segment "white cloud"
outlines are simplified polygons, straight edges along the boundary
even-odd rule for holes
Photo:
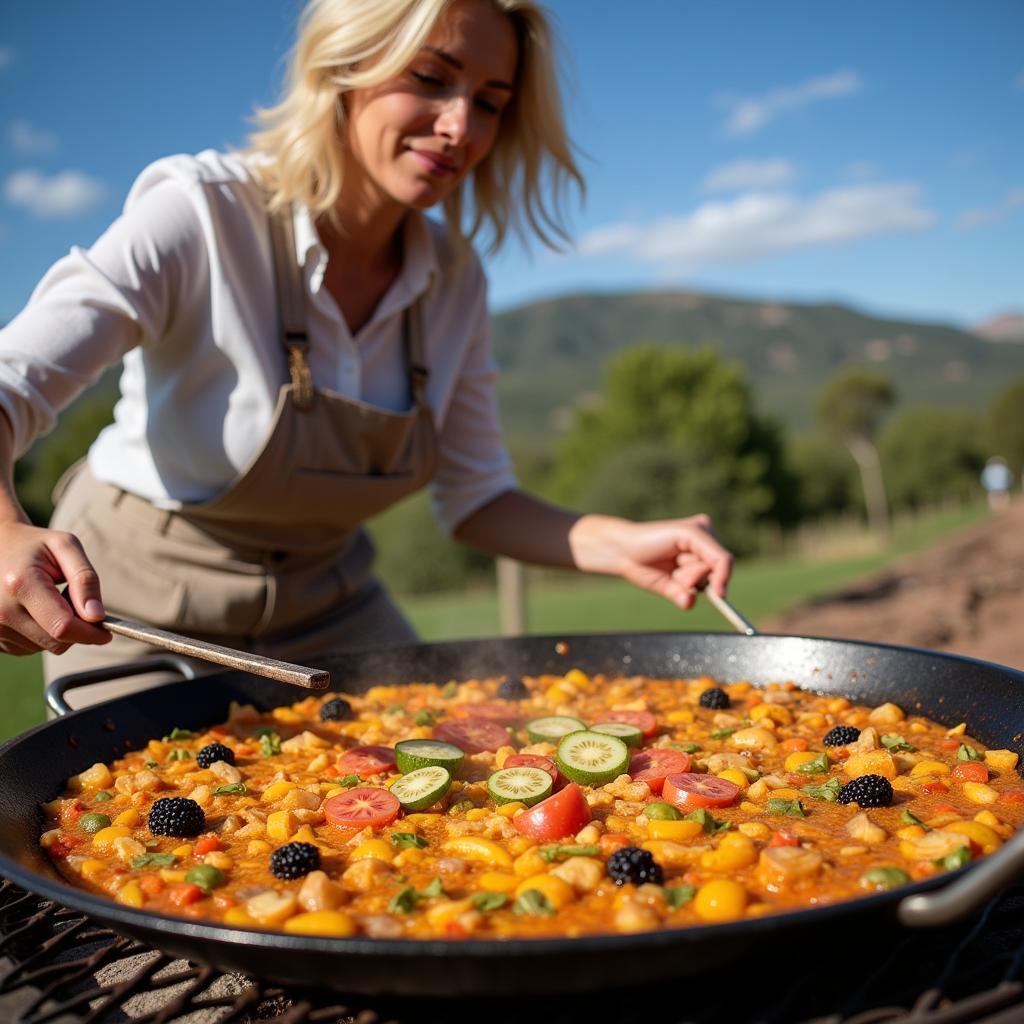
[[[10,140],[13,147],[19,153],[33,155],[51,153],[57,150],[59,142],[55,134],[35,129],[27,120],[19,119],[12,123],[10,131]]]
[[[14,62],[14,52],[12,48],[4,46],[0,46],[0,69],[5,68]]]
[[[1015,207],[1024,206],[1024,188],[1011,188],[1005,194],[1001,204],[991,207],[969,209],[960,214],[956,221],[956,226],[964,230],[970,230],[981,227],[1004,222]]]
[[[740,159],[714,169],[705,179],[702,185],[703,191],[740,191],[748,189],[758,189],[775,188],[788,184],[796,174],[796,167],[791,163],[782,159],[760,160],[750,160]]]
[[[4,185],[4,194],[10,204],[26,208],[38,218],[57,218],[78,216],[95,208],[106,197],[106,190],[102,183],[74,170],[64,171],[49,177],[34,170],[22,170],[9,175]]]
[[[758,96],[748,97],[725,96],[719,98],[718,105],[727,108],[728,114],[724,127],[725,135],[734,136],[749,135],[760,129],[784,112],[795,110],[817,101],[850,95],[863,89],[863,80],[856,71],[842,70],[829,75],[810,79],[794,86],[778,87]]]
[[[894,183],[836,188],[805,199],[788,194],[751,192],[727,201],[709,201],[683,217],[666,217],[649,224],[617,224],[599,228],[583,237],[578,250],[583,255],[612,255],[638,263],[657,264],[666,272],[681,272],[709,266],[747,263],[788,251],[847,243],[870,236],[927,229],[936,223],[936,214],[920,205],[920,191],[918,185]]]

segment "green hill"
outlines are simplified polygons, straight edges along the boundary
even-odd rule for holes
[[[548,300],[504,312],[494,319],[494,346],[502,374],[499,386],[504,420],[510,440],[536,443],[551,439],[566,424],[573,401],[599,389],[603,364],[617,350],[638,342],[707,346],[746,367],[761,410],[778,417],[793,429],[811,425],[815,400],[825,380],[844,364],[871,365],[892,377],[902,405],[936,404],[980,411],[1015,377],[1024,376],[1024,345],[994,344],[956,327],[878,318],[841,305],[761,302],[690,292],[647,292],[620,294],[579,294]]]

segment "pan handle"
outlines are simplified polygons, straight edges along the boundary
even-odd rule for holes
[[[727,599],[718,595],[711,588],[707,588],[703,591],[706,597],[719,613],[723,615],[738,632],[750,636],[758,635],[758,631],[755,626],[733,607]]]
[[[953,922],[977,910],[1007,885],[1024,876],[1024,832],[1019,832],[997,852],[986,858],[959,878],[937,892],[906,897],[899,903],[897,912],[900,922],[909,927],[937,927]]]
[[[59,717],[74,711],[65,699],[66,692],[80,687],[160,670],[173,672],[188,680],[198,677],[195,669],[186,659],[171,655],[162,655],[157,657],[116,665],[111,665],[71,674],[56,679],[46,686],[45,697],[48,707]]]

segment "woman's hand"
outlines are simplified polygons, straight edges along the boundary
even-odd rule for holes
[[[664,597],[684,609],[692,608],[698,590],[707,585],[723,597],[731,574],[733,557],[713,535],[710,517],[702,514],[680,519],[642,522],[585,514],[572,527],[569,538],[575,564],[582,570],[618,575],[639,587]]]
[[[0,523],[0,652],[12,655],[28,655],[43,650],[60,655],[74,643],[105,644],[113,638],[109,632],[92,624],[105,617],[98,576],[77,538],[68,533],[36,527],[22,522]],[[57,586],[67,581],[66,594],[62,595]]]

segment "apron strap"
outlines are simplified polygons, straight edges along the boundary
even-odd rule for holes
[[[281,336],[287,353],[289,372],[293,388],[293,402],[299,410],[308,410],[312,405],[315,392],[308,364],[309,343],[304,314],[304,286],[295,251],[292,207],[290,203],[284,210],[269,217]]]
[[[424,348],[422,320],[422,298],[418,298],[411,306],[406,309],[403,318],[403,348],[408,370],[409,389],[412,406],[421,407],[426,404],[426,386],[429,375],[429,370],[426,364]]]

